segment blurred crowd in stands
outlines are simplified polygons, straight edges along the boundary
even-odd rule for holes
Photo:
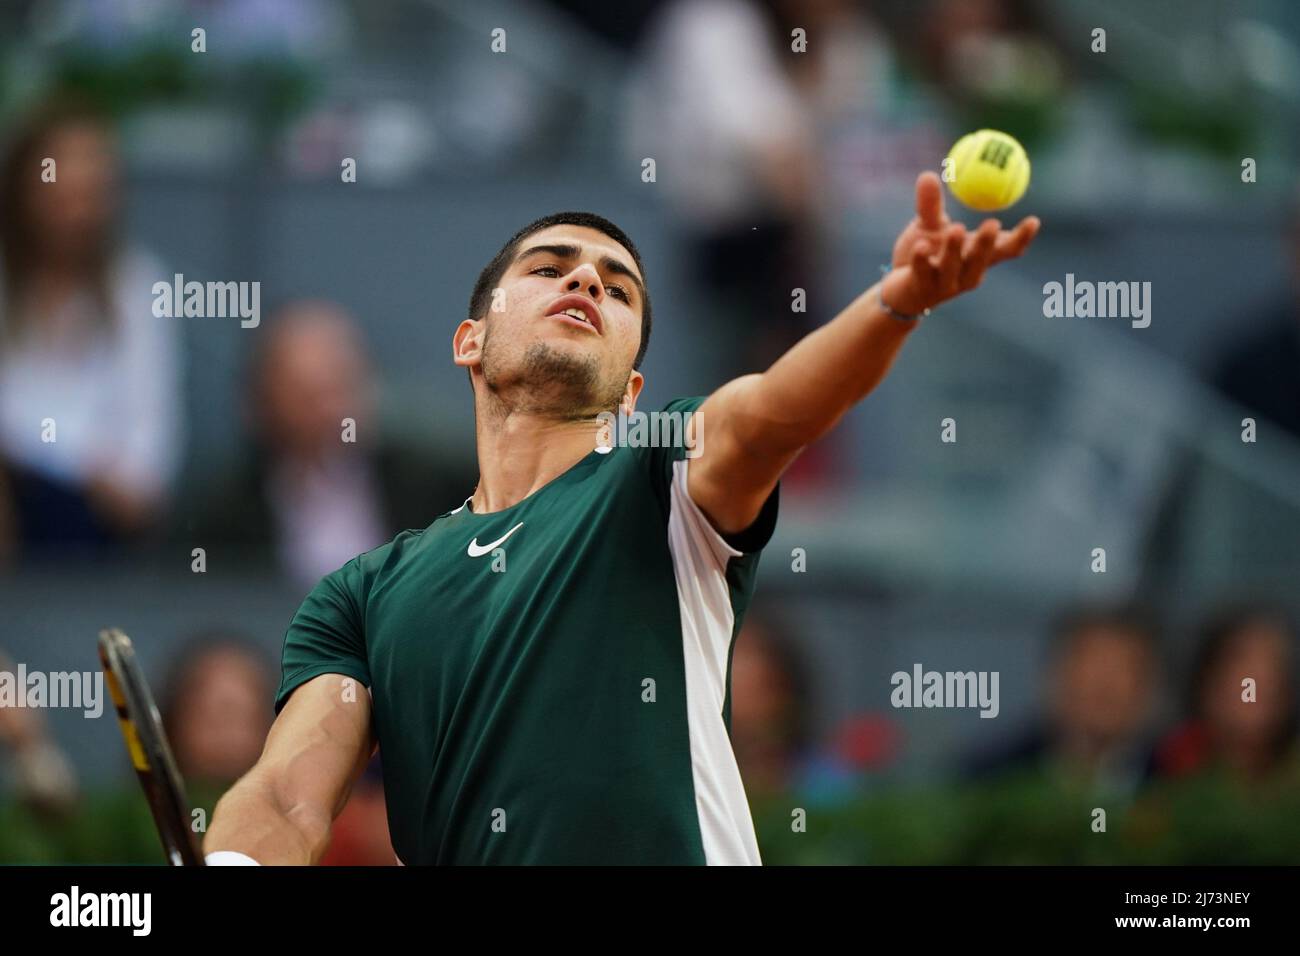
[[[370,359],[361,321],[336,302],[312,297],[277,303],[244,358],[241,455],[207,479],[198,508],[177,512],[175,483],[188,446],[205,441],[183,420],[181,343],[174,323],[152,315],[152,283],[172,273],[123,226],[119,130],[85,90],[35,98],[0,135],[0,572],[29,562],[94,561],[200,540],[212,555],[282,576],[303,590],[353,556],[457,506],[472,492],[476,475],[381,427],[375,412],[382,378]],[[1101,862],[1271,860],[1284,851],[1254,845],[1279,829],[1251,831],[1248,820],[1300,819],[1296,627],[1287,608],[1258,601],[1226,609],[1194,634],[1164,632],[1151,610],[1127,604],[1090,604],[1064,614],[1053,634],[1036,722],[1010,730],[997,750],[953,754],[951,776],[917,795],[889,775],[910,741],[889,710],[854,714],[819,734],[811,714],[818,691],[797,624],[775,603],[756,603],[738,639],[732,664],[732,741],[753,803],[766,859],[773,862]],[[930,92],[958,114],[987,116],[993,102],[1026,117],[1069,87],[1074,69],[1041,6],[1026,0],[936,1],[925,31],[904,44],[873,5],[842,0],[679,0],[629,5],[636,29],[597,23],[634,54],[626,148],[692,174],[663,179],[684,255],[717,323],[701,335],[740,347],[718,349],[718,378],[762,367],[811,327],[790,310],[790,289],[823,281],[829,239],[826,177],[902,183],[942,151],[942,135],[923,123],[891,127],[892,154],[849,136],[829,148],[825,131],[872,128],[888,111],[899,60],[913,64]],[[0,793],[0,861],[159,862],[158,848],[138,794],[85,787],[36,711],[0,708],[0,763],[9,765],[9,800]],[[270,723],[277,664],[244,635],[217,630],[180,645],[158,687],[163,718],[195,806],[207,807],[256,760]],[[1260,332],[1227,353],[1213,380],[1224,396],[1300,437],[1300,224],[1290,236],[1295,285]],[[338,821],[328,863],[391,865],[378,755]],[[1057,816],[1074,805],[1113,807],[1123,839],[1100,851],[1087,844],[1088,816]],[[338,42],[338,4],[286,6]],[[810,452],[794,481],[833,480],[835,445]],[[272,3],[191,4],[228,12],[230,24],[274,18]],[[1189,818],[1204,842],[1177,843],[1178,796],[1197,793]],[[816,38],[805,58],[781,55],[796,26]],[[82,26],[107,44],[120,30],[103,11]],[[819,814],[802,843],[788,824],[794,806]],[[578,20],[599,21],[607,5],[555,4]],[[57,186],[40,179],[45,158],[57,161]],[[359,422],[356,442],[340,439],[343,420]],[[1005,89],[1033,90],[1008,106]]]
[[[374,383],[357,324],[339,306],[323,301],[288,302],[275,312],[250,361],[245,384],[248,456],[228,477],[214,481],[197,526],[169,527],[168,502],[184,442],[175,324],[153,316],[151,287],[166,272],[122,240],[115,217],[118,194],[113,134],[104,121],[82,105],[58,104],[39,113],[13,139],[3,165],[3,334],[7,337],[0,358],[0,550],[12,561],[24,556],[109,555],[185,532],[216,546],[236,549],[241,559],[277,565],[301,584],[310,584],[354,555],[383,543],[398,529],[428,524],[430,504],[458,502],[472,490],[472,475],[450,474],[395,444],[371,437]],[[45,156],[57,161],[57,188],[44,188],[33,174]],[[358,442],[343,441],[343,419],[357,421]]]
[[[987,753],[954,753],[949,778],[929,783],[912,812],[895,804],[909,790],[890,776],[909,745],[906,732],[887,709],[850,715],[824,734],[815,733],[810,715],[818,693],[801,646],[778,610],[759,604],[737,638],[732,665],[731,738],[770,862],[1159,862],[1288,862],[1295,827],[1272,833],[1267,827],[1300,814],[1300,742],[1295,675],[1298,633],[1287,611],[1262,605],[1226,608],[1203,624],[1190,673],[1168,674],[1162,633],[1148,610],[1128,605],[1090,605],[1064,614],[1052,635],[1039,715]],[[46,733],[38,711],[0,708],[0,742],[14,765],[14,796],[0,805],[0,861],[158,862],[158,849],[144,803],[131,786],[124,791],[80,790],[76,773]],[[209,812],[221,794],[255,763],[269,727],[277,667],[257,646],[238,634],[208,633],[185,642],[160,687],[160,712],[193,805]],[[327,865],[394,865],[383,799],[381,757],[376,754],[336,824]],[[1003,840],[952,834],[929,859],[909,858],[919,847],[883,848],[907,814],[933,818],[937,793],[947,801],[937,820],[946,827],[963,811],[971,828],[988,824],[969,808],[983,799],[1001,806],[1019,800],[1048,801],[1055,815],[1007,822]],[[1185,831],[1127,834],[1099,849],[1084,844],[1092,808],[1106,808],[1112,829],[1141,827],[1167,808],[1171,793],[1201,795]],[[809,813],[812,850],[788,824],[797,808]],[[1039,845],[1038,836],[1054,827],[1053,837],[1074,833],[1064,859],[1059,841]]]

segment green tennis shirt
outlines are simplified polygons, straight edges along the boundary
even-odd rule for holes
[[[730,653],[752,591],[759,554],[775,527],[778,493],[774,491],[754,524],[739,536],[724,537],[714,529],[686,491],[692,451],[678,447],[619,447],[594,452],[513,507],[480,516],[465,505],[348,562],[321,580],[304,601],[286,631],[277,712],[300,684],[324,673],[352,676],[369,688],[382,760],[389,826],[396,854],[406,864],[758,864],[760,859],[749,808],[729,738]],[[664,412],[689,414],[703,399],[672,401]]]

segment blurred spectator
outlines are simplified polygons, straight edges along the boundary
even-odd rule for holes
[[[59,102],[40,108],[14,135],[0,164],[0,469],[9,501],[0,503],[0,533],[7,528],[20,549],[47,550],[53,547],[99,549],[145,531],[159,515],[179,456],[180,430],[175,329],[171,321],[153,316],[151,287],[164,273],[149,257],[122,248],[116,235],[118,180],[116,145],[112,132],[95,113],[77,103]]]
[[[185,793],[197,824],[211,813],[220,795],[256,762],[271,724],[274,675],[268,659],[256,646],[226,631],[213,631],[190,640],[174,658],[164,680],[157,685],[160,716],[185,784]],[[158,865],[166,861],[148,805],[134,778],[110,787],[93,786],[73,808],[46,827],[41,815],[24,815],[0,801],[0,862],[112,863]],[[112,747],[115,765],[125,772],[129,766],[116,728],[104,728],[102,739]],[[4,737],[4,711],[0,709],[0,738]],[[104,720],[113,722],[111,704]]]
[[[473,489],[473,476],[459,467],[436,468],[420,451],[378,432],[373,376],[354,321],[332,302],[304,300],[284,306],[270,319],[261,349],[253,361],[247,409],[254,435],[254,453],[208,504],[195,542],[238,549],[240,560],[273,560],[299,584],[309,585],[358,554],[382,544],[403,529],[426,527],[437,515],[458,506]]]
[[[859,5],[845,0],[763,0],[675,0],[649,26],[630,87],[626,139],[639,164],[646,156],[656,160],[656,181],[676,219],[692,284],[697,335],[718,337],[702,344],[716,356],[712,372],[723,379],[764,369],[840,306],[829,301],[831,249],[828,224],[837,199],[824,185],[830,177],[826,144],[830,130],[846,114],[861,112],[875,91],[874,75],[890,53]],[[828,480],[836,473],[834,436],[808,448],[786,476],[787,484],[806,485]],[[796,312],[795,289],[802,290],[802,307]],[[804,42],[796,53],[796,28]]]
[[[977,757],[968,768],[973,777],[989,777],[1024,771],[1042,772],[1102,792],[1132,794],[1149,776],[1152,752],[1147,737],[1161,692],[1161,674],[1155,625],[1143,610],[1128,607],[1080,609],[1067,614],[1058,625],[1046,686],[1046,711],[1034,727],[1002,749]]]
[[[807,330],[803,314],[792,312],[792,290],[802,287],[813,304],[807,314],[820,314],[828,305],[816,298],[823,286],[823,257],[819,253],[829,197],[823,194],[822,119],[865,90],[854,73],[866,58],[872,30],[853,4],[839,1],[750,3],[743,0],[680,0],[665,7],[649,29],[630,99],[628,138],[636,156],[656,158],[656,175],[689,245],[684,260],[695,268],[695,286],[707,297],[698,310],[722,330],[731,355],[722,375],[762,370]],[[807,52],[793,52],[791,30],[805,30]]]
[[[1290,216],[1289,246],[1292,282],[1288,295],[1279,298],[1267,311],[1257,331],[1247,334],[1237,347],[1232,350],[1217,371],[1215,383],[1225,396],[1282,428],[1294,438],[1300,441],[1300,192]]]
[[[1052,23],[1035,0],[936,0],[927,10],[917,35],[925,71],[955,103],[979,114],[997,113],[996,123],[1006,123],[1004,116],[1013,116],[1021,122],[1012,124],[1018,134],[1032,143],[1031,131],[1020,124],[1058,111],[1065,92],[1067,66]]]
[[[1300,751],[1297,746],[1297,703],[1295,691],[1296,631],[1288,616],[1282,611],[1259,607],[1232,608],[1213,619],[1206,628],[1191,679],[1189,709],[1192,717],[1168,736],[1160,748],[1157,766],[1162,775],[1176,777],[1221,769],[1249,784],[1276,778],[1293,787],[1300,783]],[[1248,678],[1253,681],[1252,700],[1242,683]]]
[[[163,685],[159,703],[165,729],[192,804],[210,808],[222,793],[257,762],[271,726],[275,678],[271,663],[259,648],[242,637],[218,631],[198,637],[185,646],[175,659]],[[376,756],[354,787],[349,802],[335,822],[325,865],[386,866],[397,863],[388,832],[381,764]]]
[[[331,866],[392,866],[398,863],[389,834],[380,757],[376,754],[353,788],[348,803],[333,824],[329,848],[319,864]]]
[[[273,719],[272,704],[276,681],[269,660],[255,645],[240,637],[219,630],[193,639],[177,655],[161,688],[159,705],[164,727],[186,786],[202,795],[222,792],[253,766],[262,750]],[[201,795],[195,802],[203,804]]]
[[[749,610],[734,647],[731,664],[730,737],[748,795],[757,800],[794,792],[817,802],[834,802],[859,793],[865,771],[878,769],[894,760],[900,735],[893,720],[870,715],[858,716],[842,723],[827,746],[820,743],[812,726],[812,685],[808,659],[772,605],[760,605]]]
[[[731,665],[731,741],[748,793],[785,793],[792,785],[802,762],[806,759],[812,741],[809,710],[810,704],[807,669],[801,654],[770,615],[750,609],[735,643]]]
[[[29,707],[14,707],[0,706],[0,757],[7,751],[12,760],[12,778],[17,799],[42,817],[53,820],[65,816],[74,809],[78,798],[78,781],[74,768],[58,746],[49,736],[40,711]],[[0,670],[12,673],[14,669],[10,661],[0,653]]]

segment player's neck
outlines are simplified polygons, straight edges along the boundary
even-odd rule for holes
[[[479,415],[476,434],[480,479],[471,500],[471,510],[478,514],[495,512],[513,506],[571,468],[595,449],[601,423],[596,419],[559,419],[535,413],[517,411],[503,415]]]

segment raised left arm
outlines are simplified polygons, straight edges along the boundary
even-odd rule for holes
[[[807,335],[763,373],[744,376],[722,386],[699,407],[699,425],[707,439],[702,454],[691,462],[688,475],[690,495],[722,533],[738,533],[751,525],[783,472],[805,447],[824,435],[883,379],[916,323],[897,316],[914,316],[979,285],[989,266],[1024,253],[1038,231],[1039,219],[1028,216],[1012,230],[1003,230],[997,219],[988,219],[969,235],[962,224],[952,224],[944,212],[941,184],[932,171],[918,177],[916,188],[917,214],[893,246],[893,269],[878,283],[861,294],[830,322]]]

